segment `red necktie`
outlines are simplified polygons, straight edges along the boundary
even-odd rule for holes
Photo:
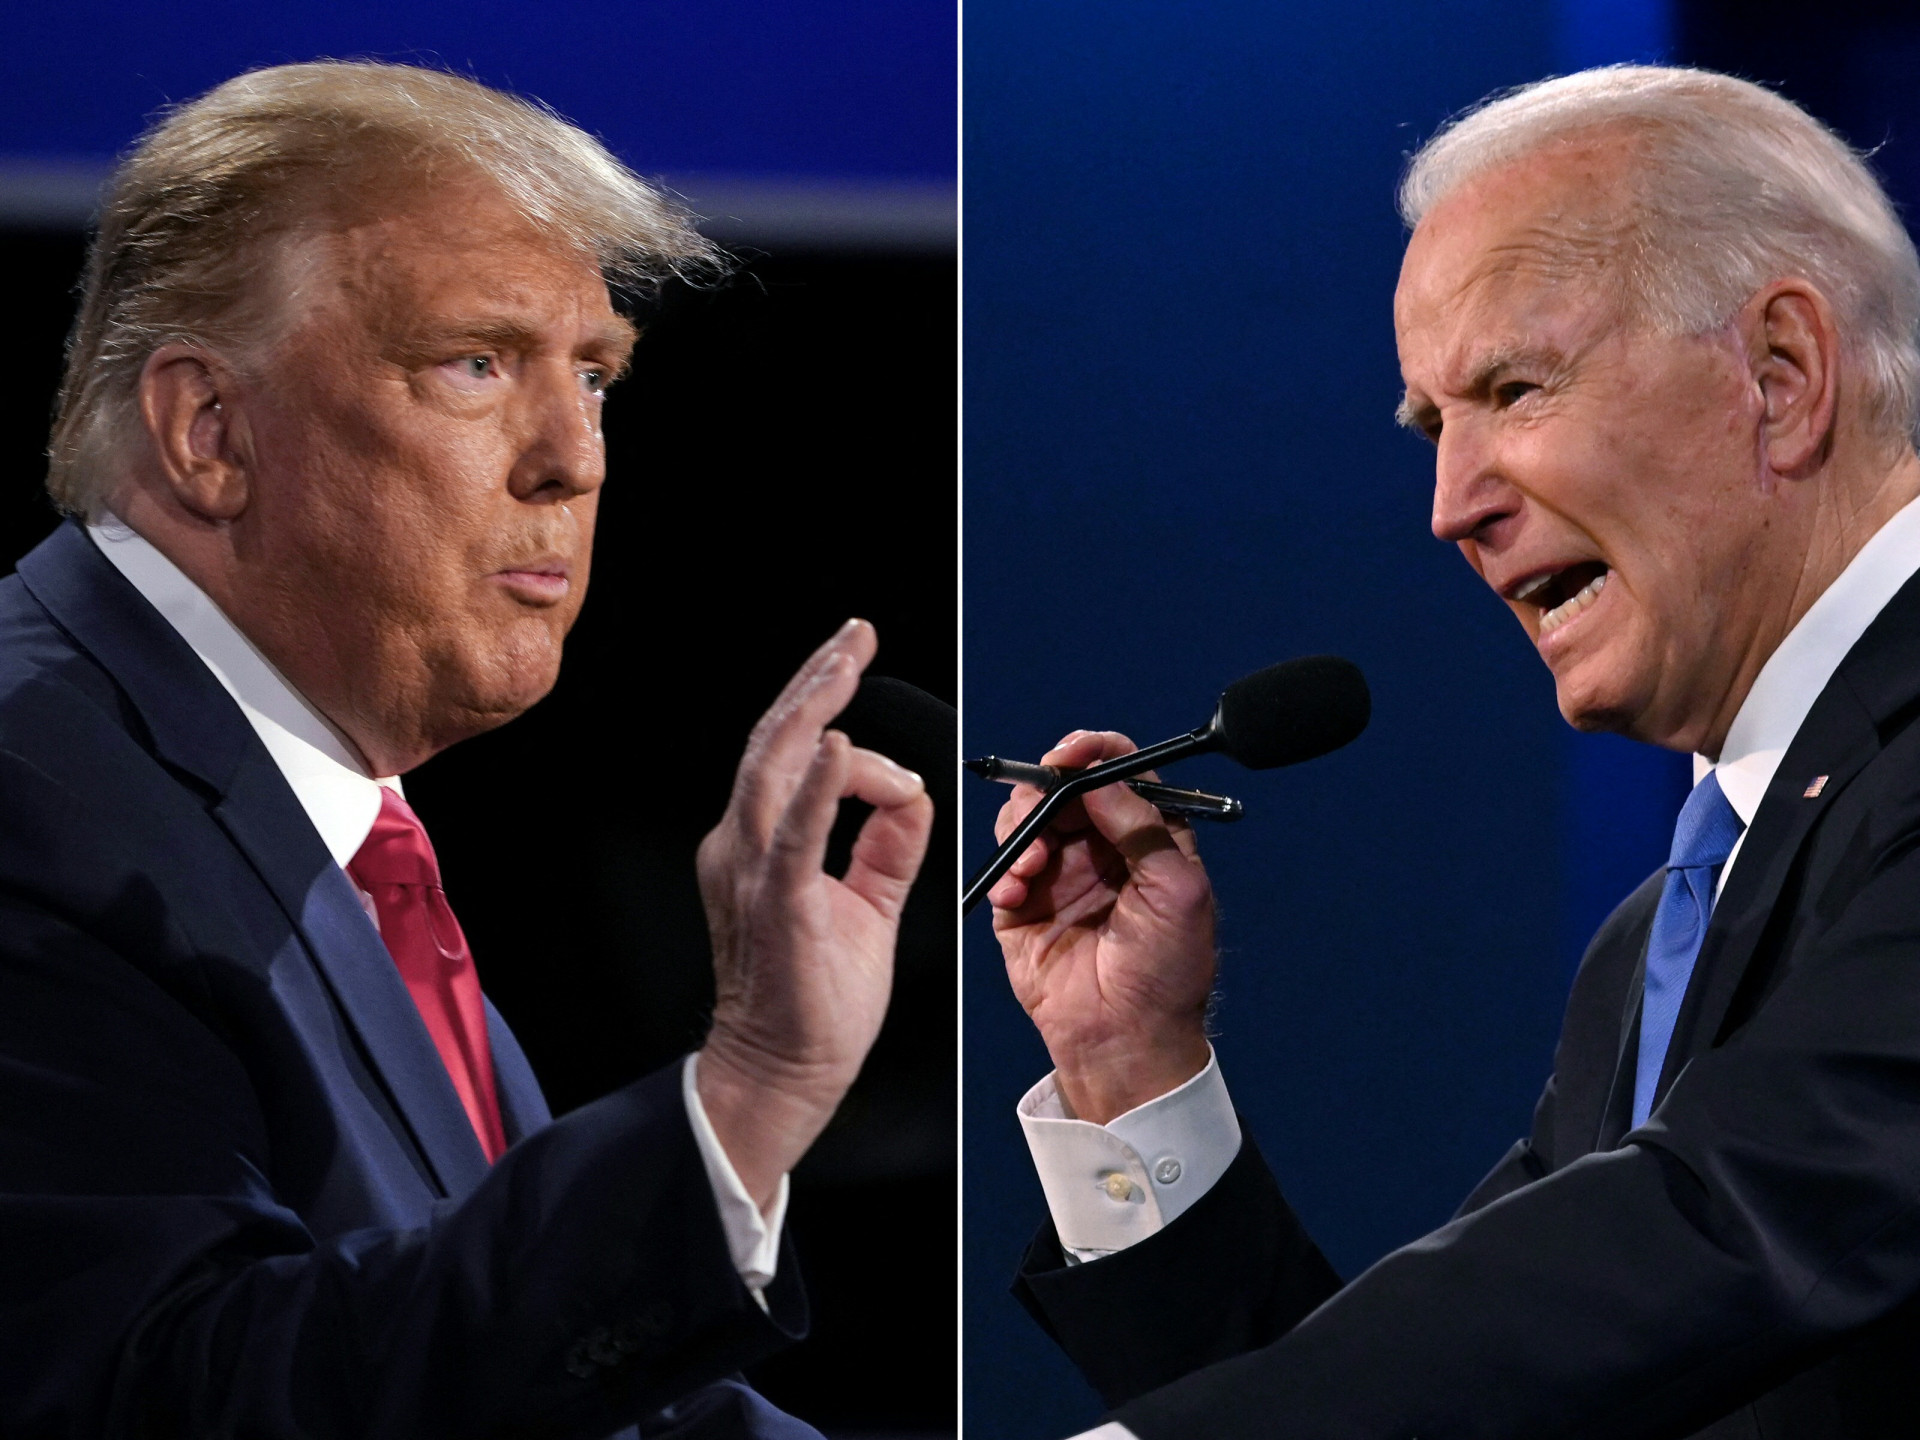
[[[396,790],[381,786],[381,808],[370,834],[346,868],[356,884],[372,898],[382,937],[438,1051],[490,1163],[507,1148],[498,1105],[483,999],[469,947],[442,890],[437,861],[421,822]]]

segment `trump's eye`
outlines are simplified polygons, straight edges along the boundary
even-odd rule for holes
[[[610,371],[599,368],[588,368],[580,372],[582,382],[590,392],[596,395],[604,395],[612,382],[612,375]]]
[[[440,370],[458,386],[469,387],[498,380],[503,374],[497,355],[485,353],[461,356],[441,363]]]

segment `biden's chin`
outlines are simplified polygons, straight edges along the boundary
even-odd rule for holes
[[[1591,733],[1618,733],[1636,739],[1650,738],[1640,732],[1648,707],[1649,687],[1634,667],[1603,651],[1567,657],[1554,670],[1557,704],[1564,719],[1576,730]]]
[[[1583,732],[1609,732],[1661,744],[1658,738],[1643,733],[1658,694],[1659,646],[1648,634],[1643,614],[1630,605],[1618,585],[1609,585],[1603,601],[1547,635],[1536,637],[1536,647],[1554,677],[1559,712],[1570,725]]]

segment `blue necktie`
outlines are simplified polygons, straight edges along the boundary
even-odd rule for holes
[[[1678,817],[1662,892],[1653,920],[1648,944],[1632,1120],[1636,1129],[1647,1119],[1680,1008],[1702,943],[1713,904],[1716,876],[1745,827],[1722,791],[1716,774],[1711,772],[1692,790]]]

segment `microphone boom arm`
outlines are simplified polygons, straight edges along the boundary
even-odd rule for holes
[[[962,899],[962,917],[966,916],[1067,802],[1089,791],[1130,778],[1154,767],[1216,748],[1220,734],[1215,723],[1211,722],[1188,733],[1075,772],[1046,794],[967,884]]]

